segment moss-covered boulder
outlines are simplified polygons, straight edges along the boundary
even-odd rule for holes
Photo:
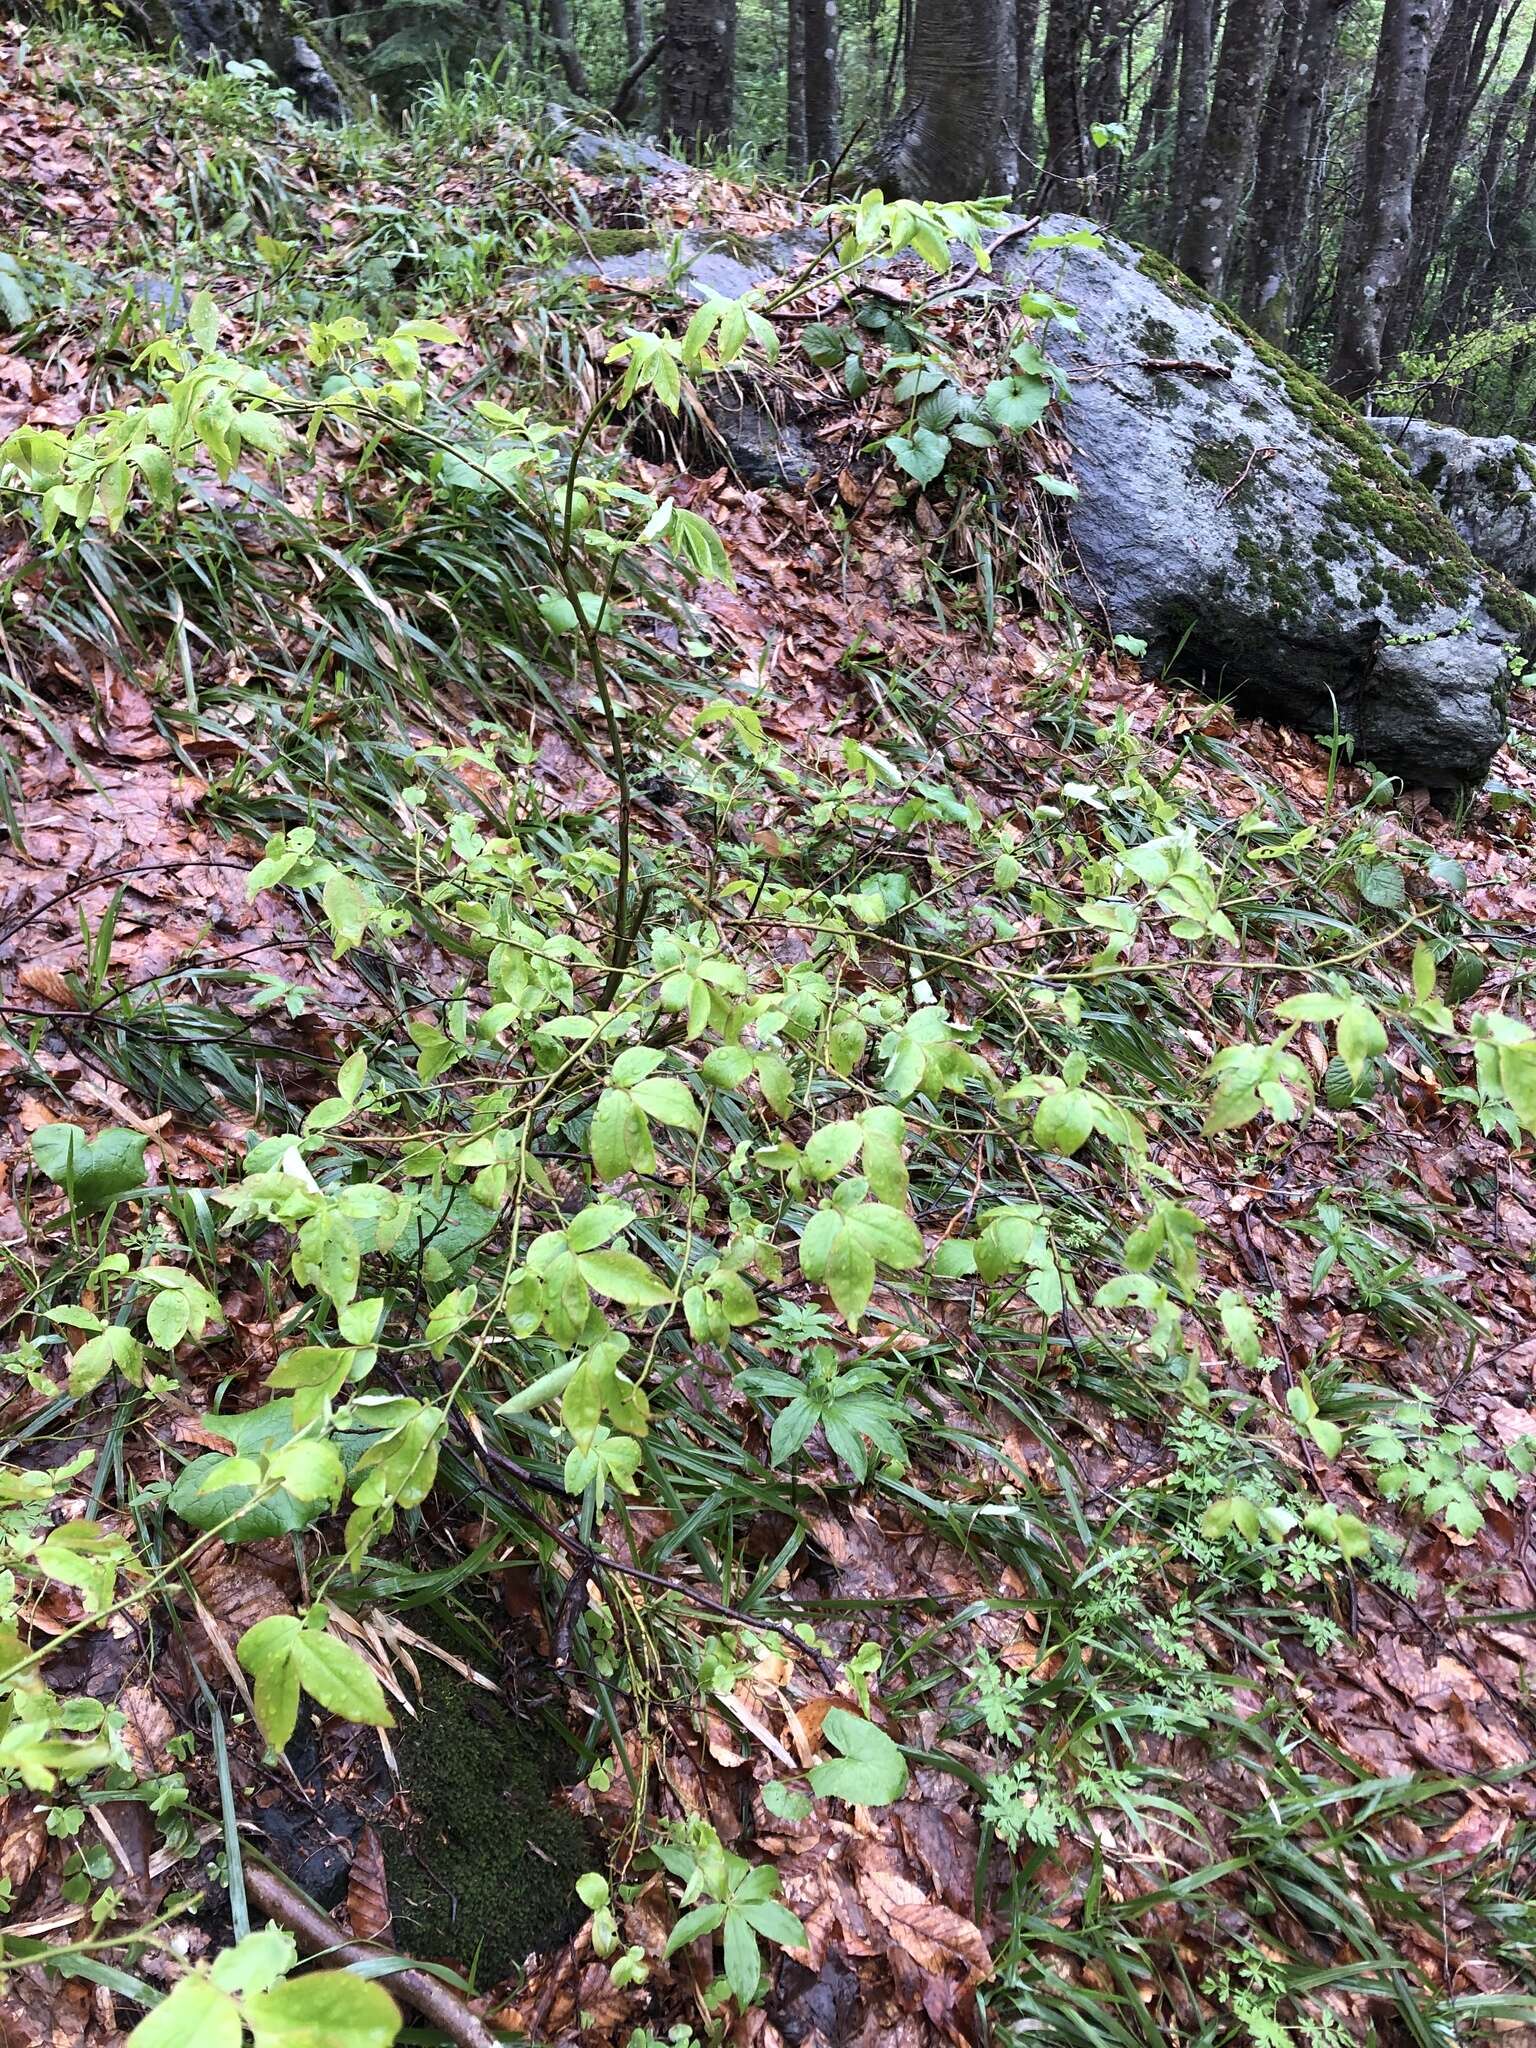
[[[1480,780],[1503,737],[1511,653],[1536,653],[1536,606],[1475,556],[1435,502],[1362,420],[1322,384],[1158,260],[1110,236],[1102,248],[1038,249],[1004,259],[1007,277],[1049,287],[1075,304],[1080,326],[1053,325],[1049,349],[1072,385],[1066,416],[1082,495],[1070,519],[1086,607],[1102,611],[1113,630],[1146,640],[1149,660],[1316,735],[1339,727],[1355,737],[1357,756],[1433,789]],[[1043,222],[1043,233],[1067,235],[1089,224],[1063,215]]]
[[[1429,420],[1381,416],[1370,424],[1423,487],[1431,492],[1470,549],[1527,593],[1536,591],[1536,447],[1512,436],[1478,436]]]

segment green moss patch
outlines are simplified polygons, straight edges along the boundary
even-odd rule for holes
[[[583,1915],[574,1893],[575,1878],[600,1862],[581,1820],[559,1801],[555,1767],[562,1750],[535,1726],[515,1718],[497,1697],[459,1679],[432,1657],[422,1660],[423,1691],[417,1719],[402,1718],[394,1739],[408,1814],[404,1826],[384,1831],[387,1879],[394,1918],[393,1940],[405,1953],[454,1960],[485,1986],[516,1974],[528,1956],[565,1939]]]

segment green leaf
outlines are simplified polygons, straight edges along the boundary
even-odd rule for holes
[[[630,1091],[635,1101],[646,1115],[667,1126],[696,1133],[702,1129],[702,1119],[695,1099],[684,1081],[674,1076],[656,1076],[635,1084]]]
[[[774,1780],[762,1786],[761,1795],[764,1806],[770,1814],[792,1823],[797,1823],[808,1818],[813,1810],[813,1803],[810,1797],[793,1786]]]
[[[269,1990],[244,2001],[245,2017],[254,2038],[254,2048],[391,2048],[402,2025],[399,2010],[383,1985],[345,1970],[325,1970],[280,1982]]]
[[[922,487],[936,480],[943,471],[951,446],[948,436],[919,426],[910,437],[899,434],[888,435],[885,443],[899,467]]]
[[[1092,1097],[1083,1089],[1072,1088],[1042,1097],[1033,1120],[1033,1135],[1036,1143],[1044,1150],[1070,1157],[1078,1151],[1091,1135],[1094,1128],[1094,1109]]]
[[[1389,860],[1373,859],[1357,861],[1354,870],[1355,885],[1366,902],[1386,910],[1398,910],[1404,905],[1406,894],[1403,872],[1397,864]]]
[[[146,1137],[127,1129],[109,1128],[90,1141],[81,1127],[68,1122],[43,1125],[31,1134],[30,1148],[40,1171],[67,1191],[75,1213],[90,1213],[106,1208],[112,1201],[143,1185]]]
[[[327,1711],[353,1723],[377,1727],[392,1727],[393,1719],[376,1676],[360,1654],[338,1638],[319,1630],[302,1628],[294,1640],[292,1652],[302,1687]]]
[[[872,1294],[876,1270],[874,1257],[851,1228],[844,1227],[839,1231],[825,1263],[823,1276],[834,1303],[851,1324],[856,1324],[866,1309]]]
[[[724,1925],[724,1975],[739,2007],[744,2011],[755,2001],[762,1973],[760,1952],[756,1936],[742,1913],[728,1910]]]
[[[247,1630],[237,1647],[237,1660],[253,1681],[253,1698],[258,1724],[270,1747],[281,1752],[286,1747],[296,1728],[300,1685],[293,1657],[293,1644],[303,1625],[294,1616],[270,1616]]]
[[[804,1163],[812,1179],[818,1181],[830,1179],[850,1165],[857,1156],[864,1139],[864,1133],[856,1123],[844,1121],[823,1126],[813,1133],[804,1148]]]
[[[1385,1030],[1374,1012],[1363,1003],[1351,1002],[1340,1015],[1337,1026],[1337,1042],[1339,1055],[1344,1061],[1354,1082],[1358,1085],[1368,1060],[1386,1051],[1388,1042]]]
[[[858,1806],[879,1806],[893,1803],[904,1795],[909,1779],[907,1763],[896,1743],[874,1724],[845,1709],[834,1707],[826,1713],[822,1733],[840,1754],[839,1759],[815,1765],[808,1774],[811,1787],[819,1796],[840,1798]]]
[[[296,1965],[298,1959],[296,1946],[291,1936],[274,1926],[247,1934],[232,1948],[224,1950],[214,1959],[209,1972],[212,1982],[221,1990],[237,1997],[264,1992]]]
[[[198,1972],[181,1977],[166,1999],[137,2024],[128,2038],[127,2048],[240,2048],[243,2033],[240,2012],[234,2000]]]
[[[672,1289],[632,1254],[617,1250],[600,1250],[581,1254],[577,1261],[582,1275],[595,1293],[631,1308],[648,1308],[662,1305],[671,1299]]]
[[[609,1087],[602,1092],[589,1128],[589,1144],[594,1167],[603,1182],[619,1180],[629,1173],[654,1174],[657,1162],[648,1124],[629,1090]]]
[[[1051,385],[1043,378],[1021,374],[1016,374],[988,383],[984,400],[988,414],[999,427],[1016,432],[1030,428],[1042,418],[1051,400]]]

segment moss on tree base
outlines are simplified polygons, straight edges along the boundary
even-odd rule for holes
[[[431,1657],[422,1661],[423,1690],[417,1719],[402,1718],[394,1740],[408,1812],[404,1825],[384,1830],[386,1870],[394,1922],[392,1940],[404,1952],[428,1958],[452,1958],[485,1986],[516,1974],[528,1956],[565,1939],[584,1914],[573,1892],[576,1877],[600,1861],[581,1820],[558,1800],[551,1743],[536,1727],[516,1719],[494,1695],[462,1681]]]

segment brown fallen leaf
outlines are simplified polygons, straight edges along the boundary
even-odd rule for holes
[[[974,1923],[928,1897],[918,1885],[878,1862],[861,1860],[857,1873],[858,1892],[867,1909],[921,1969],[936,1976],[958,1961],[965,1968],[967,1987],[992,1975],[993,1959],[980,1929]]]
[[[130,1686],[120,1695],[116,1705],[124,1716],[122,1739],[140,1777],[145,1779],[169,1769],[170,1755],[166,1746],[176,1730],[172,1716],[155,1692],[147,1686]]]
[[[392,1926],[392,1911],[389,1901],[382,1843],[376,1830],[371,1825],[364,1828],[353,1856],[347,1887],[346,1917],[355,1938],[366,1941],[385,1939]]]

